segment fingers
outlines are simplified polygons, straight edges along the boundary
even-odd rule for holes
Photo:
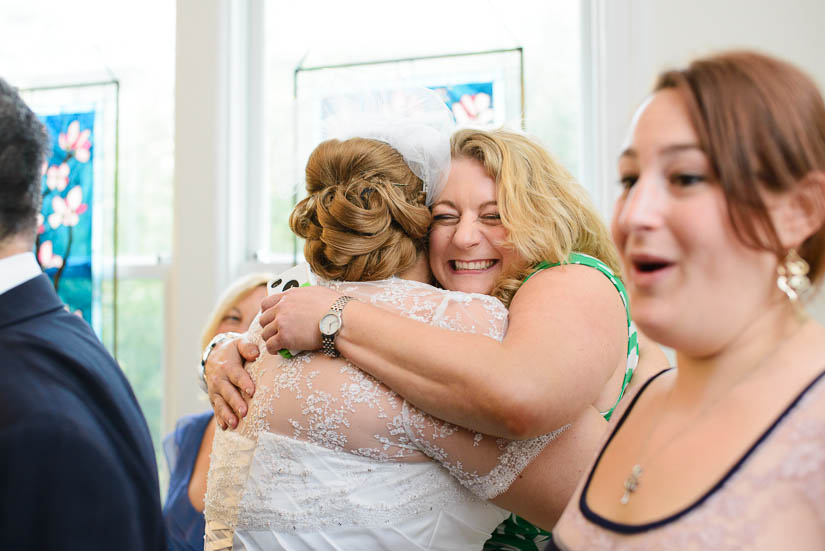
[[[250,396],[254,390],[254,384],[238,360],[234,365],[216,361],[215,367],[206,371],[210,401],[215,402],[215,397],[219,396],[231,409],[232,413],[241,417],[246,416],[247,406],[239,390],[247,391]]]
[[[259,355],[259,349],[253,342],[248,340],[245,336],[238,340],[237,348],[238,346],[238,351],[245,361],[249,362],[255,360]]]
[[[237,425],[237,418],[231,413],[231,409],[219,395],[216,394],[211,396],[213,408],[215,413],[215,417],[219,427],[223,430],[225,430],[229,427],[235,428]]]
[[[271,354],[277,354],[280,349],[283,348],[278,341],[280,340],[278,336],[277,315],[276,308],[271,308],[261,314],[259,321],[262,327],[261,337],[265,341],[267,350]]]
[[[237,427],[238,420],[246,415],[247,411],[247,405],[238,389],[227,380],[223,380],[215,383],[215,397],[213,404],[220,402],[226,407],[221,412],[221,416],[228,425],[233,428]],[[216,407],[216,414],[218,413]]]
[[[263,298],[261,302],[261,311],[263,312],[270,309],[278,303],[283,295],[283,293],[275,293],[277,294],[270,295]]]
[[[238,394],[242,390],[246,395],[250,397],[254,394],[255,386],[247,371],[241,367],[234,366],[228,367],[224,370],[229,383],[235,392],[231,394],[224,393],[219,391],[222,395],[230,404],[235,412],[239,413],[242,418],[246,413],[246,406],[243,397],[239,396],[240,402],[234,399],[234,394]],[[239,406],[244,405],[243,410],[235,405]]]
[[[267,351],[271,354],[278,354],[280,350],[284,348],[281,344],[279,339],[277,335],[265,340]]]
[[[271,325],[274,320],[276,319],[277,315],[275,308],[271,308],[262,312],[261,316],[259,318],[259,322],[261,326],[265,328]]]

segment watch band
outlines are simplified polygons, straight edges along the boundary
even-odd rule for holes
[[[204,392],[208,392],[208,389],[205,377],[205,368],[209,355],[216,346],[226,340],[233,339],[238,337],[242,334],[235,332],[226,332],[215,335],[205,347],[199,367],[198,378],[199,385]]]
[[[322,333],[322,348],[325,355],[335,358],[340,355],[335,347],[334,342],[335,338],[340,331],[343,324],[341,313],[345,305],[351,300],[355,300],[354,297],[345,295],[340,297],[334,302],[327,314],[335,314],[339,320],[339,325],[335,333],[330,335]]]

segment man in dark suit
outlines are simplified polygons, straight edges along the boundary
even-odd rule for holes
[[[46,130],[12,87],[0,78],[0,549],[31,550],[109,549],[114,550],[165,550],[156,462],[148,428],[128,381],[86,323],[66,310],[32,254],[41,199],[42,173],[47,144]]]

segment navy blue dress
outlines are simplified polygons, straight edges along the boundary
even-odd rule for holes
[[[166,436],[163,445],[170,472],[170,481],[166,500],[163,510],[163,516],[167,529],[168,544],[171,551],[203,551],[205,523],[203,514],[194,508],[188,496],[188,488],[197,456],[206,428],[213,418],[213,412],[211,411],[184,417],[179,420],[173,433]]]

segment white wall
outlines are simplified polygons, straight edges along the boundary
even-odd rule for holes
[[[740,48],[755,49],[793,62],[814,78],[821,90],[825,92],[825,30],[825,3],[821,0],[692,0],[592,0],[590,17],[596,27],[591,32],[595,76],[598,87],[594,95],[594,137],[591,146],[595,154],[596,175],[604,182],[595,200],[606,217],[619,189],[615,183],[615,164],[633,111],[649,91],[658,73],[667,68],[683,66],[693,58],[723,49]],[[812,302],[812,313],[825,322],[825,294],[821,293]]]

